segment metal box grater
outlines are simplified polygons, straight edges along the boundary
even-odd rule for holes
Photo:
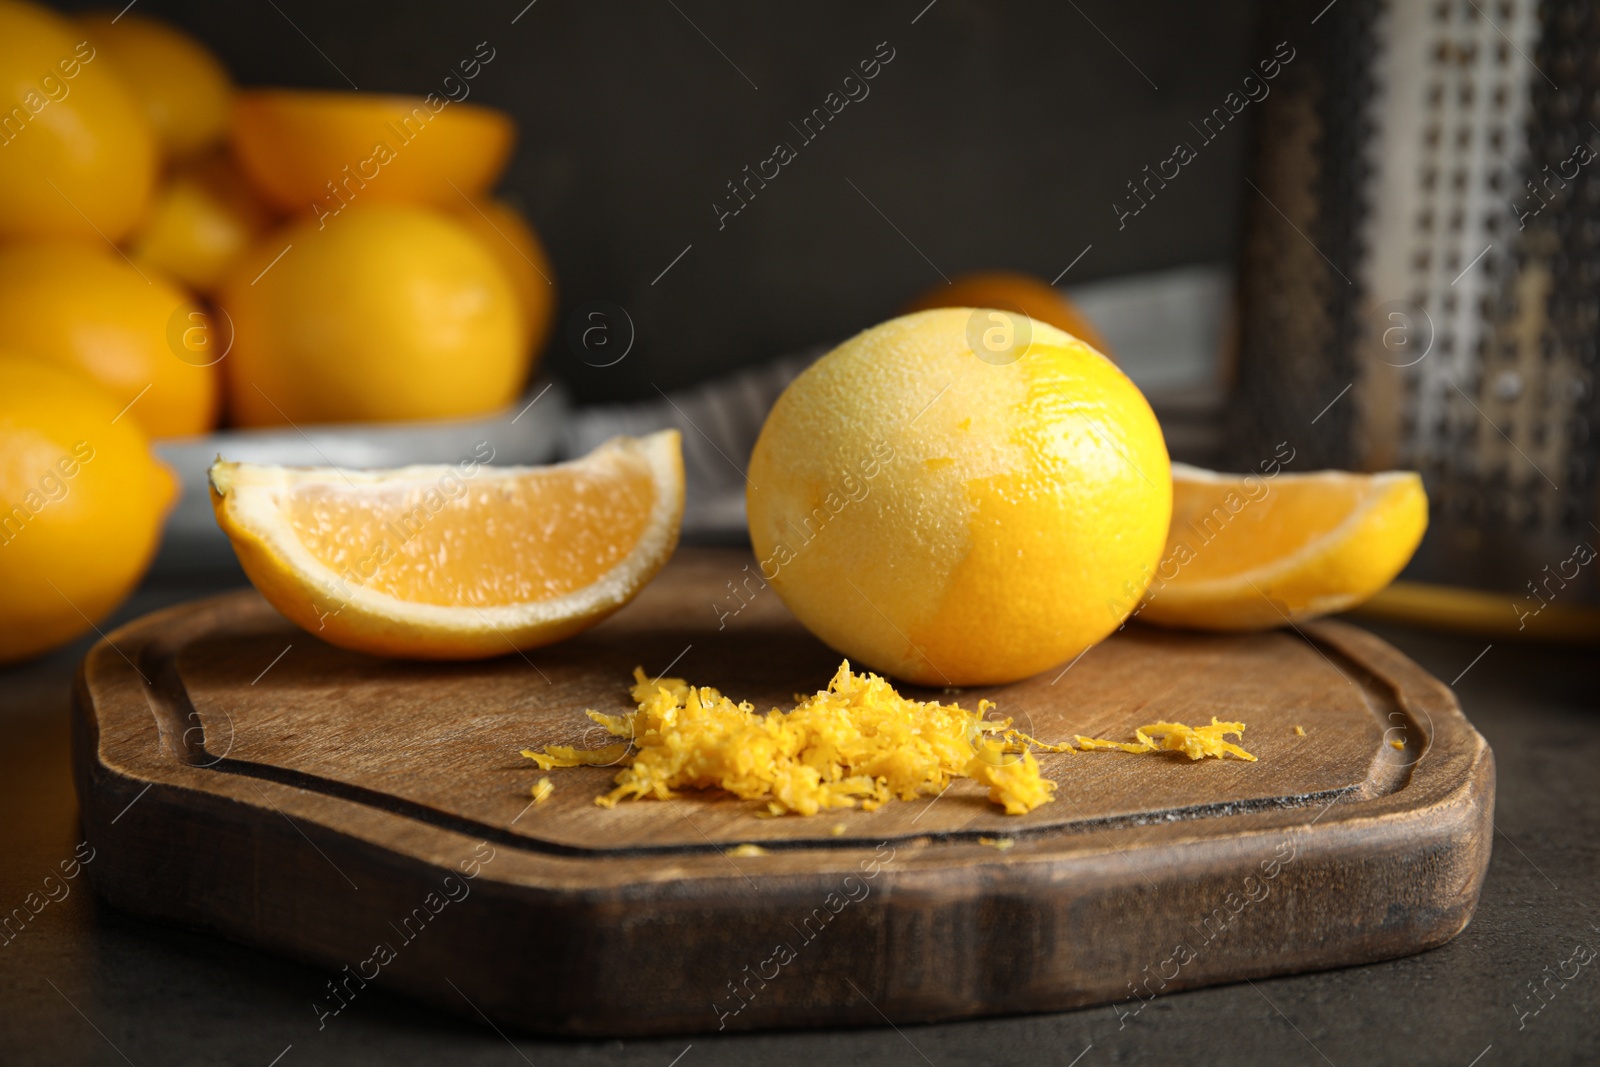
[[[1600,545],[1596,514],[1596,349],[1600,334],[1600,5],[1564,0],[1291,0],[1266,15],[1267,41],[1287,41],[1297,52],[1258,114],[1241,268],[1239,344],[1229,451],[1234,462],[1250,469],[1285,439],[1298,451],[1291,468],[1419,469],[1432,500],[1431,529],[1407,576],[1496,589],[1521,597],[1597,600],[1593,546]]]

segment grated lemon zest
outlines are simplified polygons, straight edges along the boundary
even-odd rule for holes
[[[1225,737],[1231,733],[1241,739],[1246,725],[1238,722],[1219,722],[1214,716],[1209,726],[1190,727],[1179,723],[1160,722],[1141,727],[1135,731],[1136,741],[1131,743],[1112,742],[1079,735],[1076,740],[1084,750],[1115,749],[1134,754],[1162,751],[1180,751],[1193,761],[1209,757],[1223,758],[1230,755],[1243,760],[1255,762],[1257,758],[1238,745],[1226,741]]]
[[[1295,725],[1293,729],[1296,736],[1306,736],[1306,732],[1302,725]]]
[[[746,842],[728,850],[726,854],[732,857],[755,857],[769,855],[768,851],[760,846]]]
[[[964,769],[965,775],[989,786],[988,799],[1003,806],[1008,815],[1024,814],[1036,807],[1050,802],[1057,783],[1041,777],[1037,761],[1030,751],[1014,752],[1001,742],[985,739],[980,741],[975,753]]]
[[[1011,720],[989,721],[983,717],[994,705],[981,699],[976,712],[940,703],[908,700],[876,674],[854,672],[845,660],[825,690],[797,699],[793,709],[759,714],[750,703],[735,703],[713,687],[693,687],[676,677],[650,680],[636,667],[631,692],[638,710],[615,716],[590,711],[587,716],[625,742],[590,752],[550,745],[544,753],[522,752],[543,768],[622,763],[613,789],[595,800],[608,809],[623,799],[669,799],[681,788],[720,788],[742,798],[765,801],[763,815],[814,815],[827,809],[860,807],[871,812],[891,800],[939,795],[954,779],[971,776],[989,787],[989,797],[1011,814],[1022,814],[1051,801],[1056,784],[1042,777],[1029,745],[1037,743],[1011,728]],[[1071,746],[1038,746],[1049,751],[1067,751]]]
[[[531,793],[534,805],[542,804],[553,794],[554,788],[548,777],[540,779],[532,788]]]
[[[722,789],[744,799],[765,801],[757,816],[814,815],[827,809],[860,807],[870,812],[893,800],[940,795],[955,779],[968,778],[988,787],[988,798],[1010,815],[1021,815],[1053,801],[1057,783],[1042,776],[1035,752],[1076,752],[1072,743],[1046,744],[1013,728],[1012,719],[988,720],[993,703],[981,699],[974,713],[954,704],[906,699],[879,675],[854,672],[846,659],[825,689],[807,697],[796,695],[794,708],[759,714],[749,702],[736,703],[712,687],[694,687],[677,678],[649,678],[637,667],[630,692],[638,708],[617,716],[588,711],[589,718],[623,741],[593,751],[548,745],[543,753],[522,750],[542,768],[620,765],[613,790],[594,799],[607,809],[626,799],[671,799],[679,788]],[[1257,758],[1225,737],[1242,736],[1245,725],[1213,719],[1208,727],[1159,722],[1138,729],[1131,744],[1077,736],[1083,750],[1115,749],[1131,753],[1178,751],[1193,759],[1233,757],[1252,762]],[[750,844],[729,852],[733,855],[765,854]]]
[[[535,761],[542,770],[580,766],[606,766],[615,764],[626,755],[629,746],[625,742],[593,750],[583,750],[566,746],[547,746],[544,753],[537,753],[527,749],[521,751],[522,755]]]
[[[996,838],[986,837],[979,837],[978,841],[980,845],[992,847],[999,851],[1003,852],[1013,847],[1015,843],[1014,839],[1007,837]]]

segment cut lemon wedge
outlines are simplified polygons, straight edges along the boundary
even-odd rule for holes
[[[1173,463],[1173,513],[1166,547],[1137,617],[1158,625],[1227,631],[1267,629],[1351,608],[1387,586],[1413,556],[1427,524],[1427,499],[1419,476],[1409,471],[1365,475],[1334,471],[1274,476],[1220,474]]]
[[[593,625],[632,599],[663,565],[676,545],[685,500],[679,433],[669,430],[638,438],[618,437],[578,460],[544,467],[491,467],[475,459],[454,465],[413,466],[383,471],[297,468],[216,461],[209,473],[214,512],[250,580],[270,603],[291,620],[329,643],[374,654],[427,659],[482,658],[552,643]]]

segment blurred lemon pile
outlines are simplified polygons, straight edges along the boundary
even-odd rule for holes
[[[501,112],[444,98],[279,90],[236,90],[223,66],[202,44],[175,28],[132,11],[65,17],[34,3],[0,1],[0,663],[32,654],[84,632],[135,584],[152,556],[174,485],[150,454],[149,440],[203,434],[219,426],[265,427],[307,423],[468,417],[503,409],[525,385],[548,334],[555,297],[552,269],[535,232],[513,207],[490,196],[516,137],[513,121]]]

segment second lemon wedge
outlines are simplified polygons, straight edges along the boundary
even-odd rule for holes
[[[591,626],[632,599],[666,561],[676,545],[683,509],[683,475],[679,433],[669,430],[638,438],[616,438],[576,461],[544,467],[490,467],[482,454],[454,465],[406,467],[382,472],[270,466],[219,461],[209,471],[214,510],[250,579],[271,604],[293,621],[330,643],[373,654],[428,659],[477,659],[548,644]]]
[[[1268,629],[1351,608],[1387,585],[1410,560],[1426,528],[1428,507],[1420,476],[1408,471],[1365,475],[1334,471],[1270,476],[1219,474],[1173,463],[1173,513],[1166,547],[1137,618],[1159,625],[1225,631]]]

